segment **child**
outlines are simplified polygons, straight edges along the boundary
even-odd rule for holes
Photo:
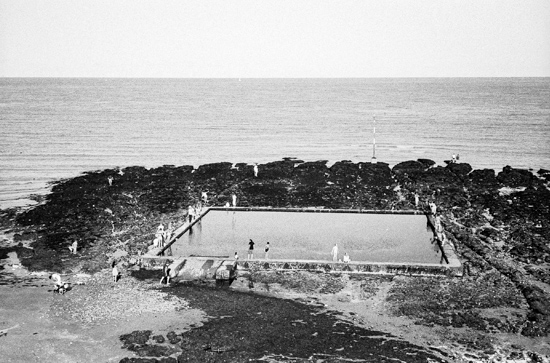
[[[112,272],[113,282],[117,282],[120,275],[120,274],[116,265],[116,263],[114,260],[112,263]]]
[[[53,291],[58,293],[63,294],[68,290],[69,284],[65,282],[62,281],[60,275],[56,273],[53,274],[49,276],[49,280],[50,279],[54,281],[55,287]]]
[[[78,243],[77,241],[74,241],[70,247],[69,245],[69,250],[73,253],[71,254],[75,254],[77,253],[77,249]]]
[[[345,263],[349,263],[350,262],[350,258],[347,252],[346,252],[343,258],[343,262]]]
[[[265,259],[267,260],[269,257],[270,244],[268,241],[265,248]]]
[[[167,285],[168,283],[169,285],[171,277],[170,276],[170,270],[166,264],[163,267],[163,276],[160,281],[160,284],[162,284],[165,280]]]

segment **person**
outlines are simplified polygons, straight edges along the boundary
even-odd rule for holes
[[[157,236],[156,236],[153,241],[153,247],[158,248],[161,246],[161,238]]]
[[[160,281],[160,284],[162,284],[165,280],[167,285],[168,283],[169,285],[171,277],[170,276],[170,269],[167,264],[164,264],[163,269],[163,276]]]
[[[251,238],[249,241],[248,257],[249,261],[251,259],[253,259],[253,255],[254,245],[255,244]]]
[[[201,194],[201,198],[203,203],[206,204],[208,200],[208,197],[207,192],[202,192]]]
[[[112,272],[113,282],[117,283],[120,274],[117,267],[116,262],[117,261],[113,261],[112,264]]]
[[[265,252],[265,259],[269,259],[269,258],[270,242],[268,242],[266,243]]]
[[[444,232],[443,227],[441,223],[441,220],[439,216],[438,215],[435,219],[435,232],[439,241],[443,244],[444,244],[445,240],[443,230]]]
[[[239,257],[237,252],[235,252],[234,257],[233,270],[237,270],[238,268],[238,263]]]
[[[419,197],[418,193],[415,192],[414,197],[415,202],[415,206],[418,207],[419,203]]]
[[[59,292],[57,293],[63,294],[66,292],[69,285],[68,283],[62,281],[60,275],[56,273],[49,275],[49,279],[53,280],[55,285],[54,292]]]
[[[165,231],[163,237],[163,244],[165,244],[169,243],[173,233],[173,227],[171,222],[170,222],[167,229]]]
[[[452,156],[451,163],[456,163],[457,161],[457,157],[454,153]]]
[[[332,259],[335,262],[337,262],[338,258],[337,260],[338,254],[338,248],[337,244],[334,244],[334,245],[331,251]]]
[[[191,223],[194,217],[194,210],[192,206],[190,204],[188,207],[188,219],[189,223]]]
[[[258,175],[258,164],[256,164],[258,163],[254,164],[254,177],[257,177]]]
[[[225,203],[225,208],[229,208],[230,207],[230,203],[228,202]]]
[[[163,234],[164,232],[164,227],[162,223],[160,223],[157,229],[157,232],[155,233],[159,234]]]
[[[49,279],[53,280],[56,285],[61,285],[61,278],[59,274],[55,273],[49,276]]]
[[[434,202],[430,202],[429,205],[432,215],[434,215],[435,216],[437,211],[437,207],[435,203]]]
[[[345,263],[349,263],[350,262],[350,258],[347,252],[346,252],[343,258],[343,262]]]
[[[113,178],[112,176],[109,176],[108,179],[109,186],[112,186]]]
[[[236,207],[237,201],[237,196],[234,194],[232,194],[232,206],[235,207]]]
[[[439,253],[441,250],[439,246],[440,245],[440,241],[437,236],[438,235],[434,235],[432,239],[431,238],[431,242],[434,252]]]
[[[77,253],[77,249],[78,243],[76,240],[71,244],[73,245],[69,246],[69,250],[73,253],[71,254],[75,254]]]

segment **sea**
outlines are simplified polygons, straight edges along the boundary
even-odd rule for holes
[[[355,79],[189,79],[63,78],[0,78],[0,209],[33,206],[32,195],[46,195],[53,181],[77,176],[86,171],[141,165],[149,168],[165,165],[198,165],[223,161],[235,163],[264,163],[292,156],[305,161],[327,160],[329,165],[340,160],[386,162],[392,166],[402,161],[428,158],[443,166],[453,153],[476,169],[490,168],[500,172],[505,165],[537,171],[541,168],[550,169],[550,78],[377,78]]]

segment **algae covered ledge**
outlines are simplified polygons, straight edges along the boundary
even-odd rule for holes
[[[506,166],[499,172],[490,169],[473,170],[469,164],[455,163],[439,166],[429,159],[402,162],[391,168],[385,163],[337,162],[330,166],[324,160],[305,162],[292,158],[257,165],[223,162],[194,167],[165,165],[157,168],[129,167],[90,172],[74,178],[56,182],[42,203],[30,209],[20,211],[2,210],[4,230],[12,234],[17,245],[0,249],[0,256],[15,251],[22,264],[31,271],[91,274],[106,270],[113,259],[117,260],[125,276],[158,281],[158,272],[140,273],[136,269],[139,257],[152,242],[158,223],[182,225],[189,206],[200,200],[204,191],[208,194],[208,205],[223,206],[231,202],[234,194],[240,207],[303,208],[394,210],[429,209],[428,202],[434,202],[444,228],[445,238],[452,242],[463,268],[463,277],[362,277],[333,274],[325,276],[298,271],[253,271],[248,281],[236,281],[233,291],[224,291],[226,300],[248,288],[263,292],[284,291],[287,295],[314,296],[321,300],[335,298],[341,303],[353,304],[353,308],[338,306],[349,313],[358,306],[380,308],[374,302],[383,302],[386,310],[376,310],[382,315],[403,316],[432,337],[438,337],[439,349],[433,342],[431,353],[448,360],[457,359],[456,352],[466,352],[459,358],[486,359],[498,356],[504,359],[544,358],[550,350],[544,343],[550,333],[550,177],[550,172],[542,169],[536,172]],[[204,295],[223,293],[201,287],[185,285],[186,289],[200,289],[189,294],[190,304],[196,303],[213,316],[217,315]],[[166,350],[165,357],[192,354],[180,346],[193,340],[192,330],[174,341],[181,347]],[[235,360],[261,357],[234,347],[215,354],[235,354]],[[299,353],[286,343],[289,352],[277,351],[281,356]],[[68,247],[78,240],[78,254],[72,254]],[[185,293],[174,290],[169,293],[186,298]],[[362,356],[352,348],[350,358]],[[206,349],[193,354],[212,354]],[[295,311],[294,307],[286,307],[281,311]],[[136,345],[125,344],[136,351]]]

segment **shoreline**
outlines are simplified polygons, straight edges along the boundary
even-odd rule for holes
[[[48,180],[38,183],[44,186],[34,190],[32,193],[22,192],[14,192],[13,195],[18,197],[0,200],[0,210],[15,209],[25,210],[36,206],[43,202],[44,198],[51,193],[51,188],[61,180],[74,179],[92,171],[90,170],[79,170],[68,176],[64,174],[58,177],[54,176],[49,177]],[[113,166],[98,170],[118,170],[135,167],[144,167],[148,169],[153,169],[158,167],[158,165],[145,166],[139,165],[128,165],[124,166]],[[537,167],[529,166],[519,167],[513,166],[516,169],[526,170],[535,173],[539,170],[543,170],[550,169],[550,165]],[[496,166],[492,167],[476,169],[479,170],[488,169],[498,173],[507,166]],[[341,162],[340,160],[327,160],[326,166],[330,167],[336,163]],[[190,164],[194,169],[198,169],[202,165],[209,165],[207,164],[194,163],[196,164]],[[394,164],[387,164],[391,169],[400,162]],[[250,161],[243,164],[254,165],[255,162]],[[232,162],[233,167],[237,164],[244,162]],[[435,164],[444,167],[445,163],[441,164]],[[357,163],[360,161],[351,161]],[[5,194],[9,197],[11,194]],[[216,164],[216,161],[211,162]],[[20,203],[19,201],[25,201]]]
[[[244,163],[218,163],[202,165],[197,168],[167,166],[148,169],[140,167],[107,170],[92,172],[56,183],[41,205],[25,210],[2,210],[3,240],[13,239],[13,246],[0,248],[0,256],[17,254],[18,262],[29,271],[9,287],[0,285],[15,295],[34,289],[50,311],[57,306],[50,301],[59,296],[42,292],[49,282],[42,278],[36,287],[26,286],[25,281],[35,279],[34,271],[56,271],[70,275],[87,274],[92,279],[106,279],[110,259],[116,258],[129,286],[144,284],[157,293],[160,276],[141,278],[135,275],[137,251],[148,245],[158,223],[179,222],[186,208],[207,189],[214,204],[223,205],[234,192],[244,206],[307,207],[324,205],[329,208],[405,209],[411,206],[411,195],[415,190],[424,199],[434,199],[438,205],[448,238],[457,246],[457,254],[465,266],[463,278],[447,278],[369,277],[359,282],[344,275],[324,279],[314,274],[252,274],[254,288],[250,288],[250,280],[237,281],[228,291],[201,287],[201,294],[216,296],[222,294],[232,302],[243,298],[239,291],[250,291],[257,295],[268,294],[320,302],[332,307],[359,325],[382,330],[423,347],[423,353],[447,361],[489,361],[498,357],[509,359],[550,359],[550,346],[545,342],[550,331],[550,247],[546,243],[550,234],[548,213],[550,172],[544,171],[537,175],[527,170],[505,167],[499,174],[486,169],[476,170],[463,163],[435,166],[435,162],[425,159],[407,161],[390,168],[387,164],[336,162],[330,168],[323,162],[304,162],[289,159],[259,165],[259,175],[255,178],[252,166]],[[206,327],[198,326],[177,331],[178,336],[200,343],[202,330],[217,326],[218,319],[201,320]],[[163,293],[185,302],[185,292],[196,288],[182,285],[161,289]],[[146,345],[175,355],[187,353],[168,349],[166,344],[150,340]],[[78,296],[91,285],[77,286],[61,298],[67,301]],[[67,245],[78,238],[80,251],[76,256],[70,255]],[[213,303],[197,297],[197,310],[210,310]],[[340,357],[359,356],[366,353],[353,348]],[[13,335],[25,340],[30,338],[14,329],[4,339]],[[131,357],[133,352],[114,349],[120,356]],[[253,352],[239,350],[234,346],[244,357],[257,357]],[[229,319],[226,326],[241,327],[240,322]],[[328,321],[323,311],[317,323]],[[111,188],[107,182],[107,176],[115,178]],[[0,329],[8,328],[10,322],[2,321]],[[112,286],[99,283],[98,291]],[[0,269],[3,278],[8,271]],[[323,344],[315,348],[322,352]]]

